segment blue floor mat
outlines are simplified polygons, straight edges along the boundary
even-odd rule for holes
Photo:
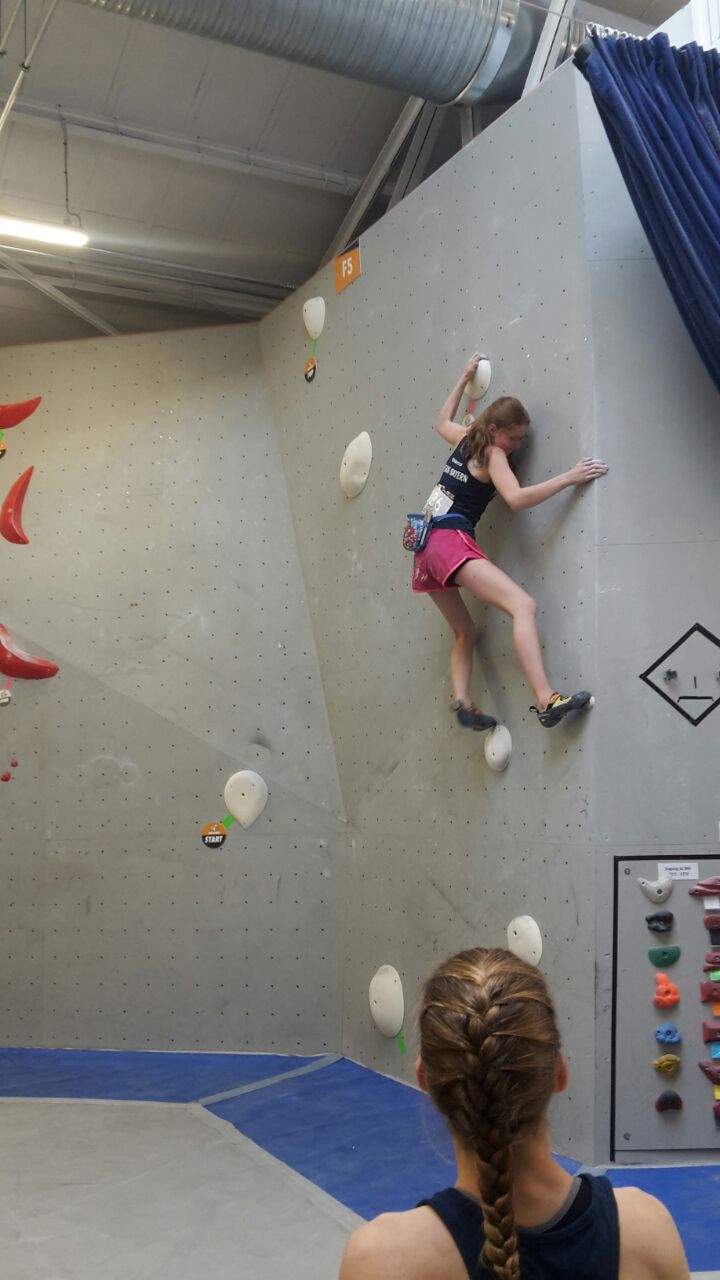
[[[662,1201],[672,1214],[684,1243],[691,1271],[716,1270],[720,1265],[720,1164],[713,1165],[661,1168],[624,1169],[615,1167],[608,1170],[607,1176],[615,1187],[635,1186]]]
[[[145,1052],[113,1052],[97,1050],[0,1048],[0,1097],[84,1098],[168,1102],[191,1102],[310,1064],[318,1059],[283,1055],[209,1054]]]

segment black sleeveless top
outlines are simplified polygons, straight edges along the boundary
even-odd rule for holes
[[[438,483],[453,499],[452,507],[446,516],[441,518],[441,524],[449,524],[454,517],[461,516],[474,528],[497,491],[493,484],[480,481],[469,471],[465,460],[466,442],[464,438],[459,443],[445,465],[442,475]]]
[[[541,1228],[517,1229],[522,1280],[618,1280],[620,1236],[617,1206],[612,1187],[607,1178],[582,1174],[577,1181],[577,1192],[555,1218]],[[468,1195],[454,1188],[449,1188],[420,1203],[431,1207],[444,1224],[456,1244],[471,1280],[489,1280],[490,1273],[478,1263],[483,1240],[482,1214],[478,1203]]]

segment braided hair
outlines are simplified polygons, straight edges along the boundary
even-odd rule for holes
[[[513,1207],[512,1144],[537,1128],[547,1109],[553,1090],[560,1043],[552,1000],[543,977],[537,969],[504,950],[479,948],[462,952],[441,964],[425,985],[419,1014],[421,1054],[429,1094],[461,1144],[476,1156],[484,1230],[484,1242],[479,1263],[497,1280],[520,1280],[520,1263]]]

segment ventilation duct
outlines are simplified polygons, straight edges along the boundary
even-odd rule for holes
[[[533,0],[532,7],[520,0],[280,0],[76,0],[90,7],[128,16],[385,87],[438,104],[509,101],[519,97],[545,17],[548,0]]]

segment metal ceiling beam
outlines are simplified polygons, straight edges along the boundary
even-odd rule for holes
[[[236,318],[259,318],[267,314],[279,301],[213,290],[204,291],[188,287],[184,289],[146,286],[133,282],[125,284],[117,282],[92,280],[72,275],[61,274],[52,276],[32,272],[36,286],[47,285],[67,291],[141,302],[156,306],[217,312]],[[13,280],[19,274],[6,266],[0,266],[0,283]]]
[[[0,263],[5,266],[8,271],[49,297],[57,303],[77,316],[93,327],[110,336],[117,336],[118,330],[50,284],[40,279],[25,267],[16,262],[4,251],[0,250]]]
[[[307,188],[324,190],[350,198],[359,190],[362,180],[360,176],[308,163],[302,163],[245,148],[237,148],[188,135],[180,135],[142,128],[110,117],[70,110],[32,101],[23,100],[15,105],[15,118],[29,124],[64,124],[70,133],[97,141],[119,144],[154,154],[162,154],[181,161],[214,167]]]
[[[444,122],[447,109],[426,103],[423,107],[418,119],[408,148],[402,163],[388,206],[388,211],[398,203],[421,183],[427,171],[438,136]]]
[[[0,117],[0,133],[1,133],[11,113],[16,100],[22,88],[26,76],[30,69],[32,60],[57,7],[59,0],[51,0],[48,7],[41,19],[35,36],[21,63],[16,80],[7,98]],[[11,25],[13,25],[18,12],[11,16]]]
[[[356,195],[352,204],[321,261],[321,266],[325,265],[353,240],[357,229],[385,180],[401,148],[415,124],[424,106],[423,99],[411,98],[407,102]]]
[[[553,7],[549,9],[535,50],[522,93],[523,98],[541,83],[556,67],[577,0],[553,0]]]

